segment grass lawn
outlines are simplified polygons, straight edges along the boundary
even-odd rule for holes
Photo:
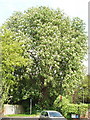
[[[5,115],[5,117],[39,117],[40,113],[36,113],[38,114],[30,114],[32,115],[28,114],[17,114]]]

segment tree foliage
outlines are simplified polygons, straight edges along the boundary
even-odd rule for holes
[[[38,101],[38,102],[43,105],[40,105],[45,108],[47,102],[49,106],[50,104],[51,106],[54,100],[59,94],[64,95],[72,95],[79,85],[79,84],[83,78],[82,69],[83,69],[82,62],[86,53],[86,41],[87,39],[85,31],[85,27],[83,21],[79,18],[75,18],[71,19],[67,16],[61,11],[57,9],[57,10],[50,9],[47,7],[40,7],[36,8],[31,8],[27,10],[23,13],[19,12],[14,13],[7,21],[4,25],[6,30],[7,31],[2,32],[3,36],[1,35],[2,36],[3,46],[3,52],[1,53],[5,53],[2,55],[3,61],[2,63],[3,67],[3,73],[4,71],[3,81],[8,81],[7,86],[12,86],[15,88],[11,89],[9,87],[8,91],[8,95],[12,94],[13,98],[14,101],[15,97],[20,100],[21,99],[26,99],[31,97]],[[13,90],[13,92],[9,91]],[[51,101],[52,98],[52,102]]]
[[[2,42],[1,40],[2,44],[1,48],[2,52],[2,94],[3,100],[5,100],[9,99],[10,95],[11,96],[13,95],[9,93],[12,93],[15,86],[14,85],[18,86],[16,85],[18,85],[18,80],[20,80],[19,76],[20,77],[21,76],[16,75],[16,71],[17,69],[19,75],[19,68],[22,68],[23,70],[23,66],[24,68],[27,64],[28,59],[24,57],[26,56],[24,54],[25,50],[25,45],[24,47],[25,41],[25,36],[22,37],[22,39],[18,36],[17,35],[17,34],[9,30],[4,27],[2,27],[1,30],[1,35],[0,35]],[[19,33],[18,34],[19,36]]]

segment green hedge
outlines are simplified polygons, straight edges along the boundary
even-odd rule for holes
[[[88,104],[82,104],[84,103],[78,104],[71,104],[69,101],[69,100],[64,97],[63,96],[61,101],[60,99],[60,95],[55,101],[54,104],[54,108],[59,111],[66,117],[68,117],[66,118],[70,117],[70,114],[75,114],[84,115],[82,116],[86,115],[86,113],[88,110]]]

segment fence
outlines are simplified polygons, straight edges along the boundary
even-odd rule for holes
[[[24,111],[23,107],[20,105],[14,105],[4,104],[4,108],[2,110],[0,114],[3,115],[16,114],[22,114]]]

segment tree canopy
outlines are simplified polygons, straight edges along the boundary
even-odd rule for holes
[[[83,22],[80,18],[76,18],[78,17],[72,19],[64,13],[58,9],[57,10],[51,9],[47,7],[39,7],[35,8],[31,8],[27,10],[23,13],[19,12],[15,12],[6,22],[1,28],[2,51],[2,69],[3,73],[2,77],[4,93],[5,92],[8,98],[4,100],[7,102],[9,98],[8,96],[13,96],[11,100],[14,103],[19,101],[25,99],[32,97],[35,101],[34,102],[36,103],[39,102],[44,109],[47,105],[46,102],[50,106],[58,95],[60,94],[66,96],[70,96],[75,93],[74,92],[81,84],[83,82],[80,82],[84,79],[83,70],[83,66],[82,62],[86,53],[87,48],[86,44],[87,40],[87,37],[85,31],[85,26]]]

